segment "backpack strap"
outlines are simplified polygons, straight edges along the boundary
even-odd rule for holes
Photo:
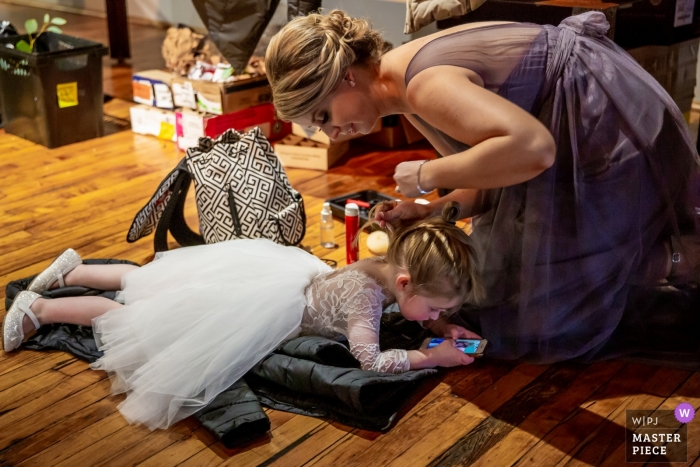
[[[163,180],[150,200],[136,215],[127,235],[127,242],[132,243],[143,237],[148,235],[155,230],[154,247],[156,252],[167,250],[167,231],[171,232],[178,243],[184,246],[198,245],[204,243],[203,237],[190,229],[187,225],[184,218],[184,206],[188,190],[192,180],[184,158],[179,163]]]
[[[182,175],[182,160],[162,181],[151,198],[146,204],[135,216],[127,235],[127,242],[132,243],[153,232],[157,226],[164,210],[170,201],[173,193],[173,187],[175,183]]]
[[[191,230],[187,224],[184,217],[184,207],[192,178],[190,173],[183,158],[176,168],[179,173],[172,186],[171,190],[172,194],[166,206],[158,223],[154,237],[154,252],[168,251],[167,232],[170,231],[177,243],[183,246],[189,246],[200,245],[205,243],[203,236]]]

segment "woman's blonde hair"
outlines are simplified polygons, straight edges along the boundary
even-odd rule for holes
[[[372,29],[368,21],[351,17],[341,10],[334,10],[327,14],[311,14],[293,19],[274,36],[268,46],[265,59],[266,72],[272,88],[273,101],[279,117],[285,120],[292,120],[307,114],[314,110],[324,98],[328,96],[343,79],[349,66],[355,64],[377,64],[384,53],[392,47],[382,39],[380,34]]]
[[[470,238],[464,230],[454,224],[459,217],[459,205],[455,202],[449,202],[444,207],[441,216],[426,219],[389,229],[389,245],[386,257],[389,263],[405,269],[411,278],[413,292],[428,296],[459,297],[462,303],[466,302],[477,304],[484,298],[484,289],[478,273],[477,254]],[[374,219],[374,212],[370,212],[369,218]],[[379,209],[379,204],[372,211]]]

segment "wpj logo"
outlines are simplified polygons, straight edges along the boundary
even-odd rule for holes
[[[631,463],[644,462],[687,462],[687,421],[691,421],[695,411],[689,403],[687,408],[682,404],[675,410],[626,410],[626,461]],[[683,411],[679,414],[679,409]]]

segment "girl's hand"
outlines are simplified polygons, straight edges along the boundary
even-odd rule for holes
[[[398,190],[401,194],[409,198],[415,198],[422,194],[418,190],[418,178],[419,168],[424,161],[409,161],[398,164],[395,169],[394,180],[396,181]],[[421,186],[425,190],[429,190],[425,186]]]
[[[403,221],[408,221],[424,219],[432,214],[432,207],[429,205],[423,205],[411,202],[396,202],[384,203],[377,211],[375,215],[375,220],[377,220],[382,228],[385,228],[387,223],[396,228]]]
[[[451,367],[470,364],[474,361],[474,358],[465,354],[460,350],[455,347],[455,342],[451,339],[447,339],[436,347],[429,349],[431,360],[434,366]]]

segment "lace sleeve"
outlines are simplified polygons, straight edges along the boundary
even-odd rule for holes
[[[365,284],[346,302],[348,322],[348,337],[351,353],[361,364],[362,369],[380,372],[400,373],[410,370],[410,364],[406,350],[394,349],[380,352],[378,333],[382,308],[382,297],[381,288],[376,285]]]

